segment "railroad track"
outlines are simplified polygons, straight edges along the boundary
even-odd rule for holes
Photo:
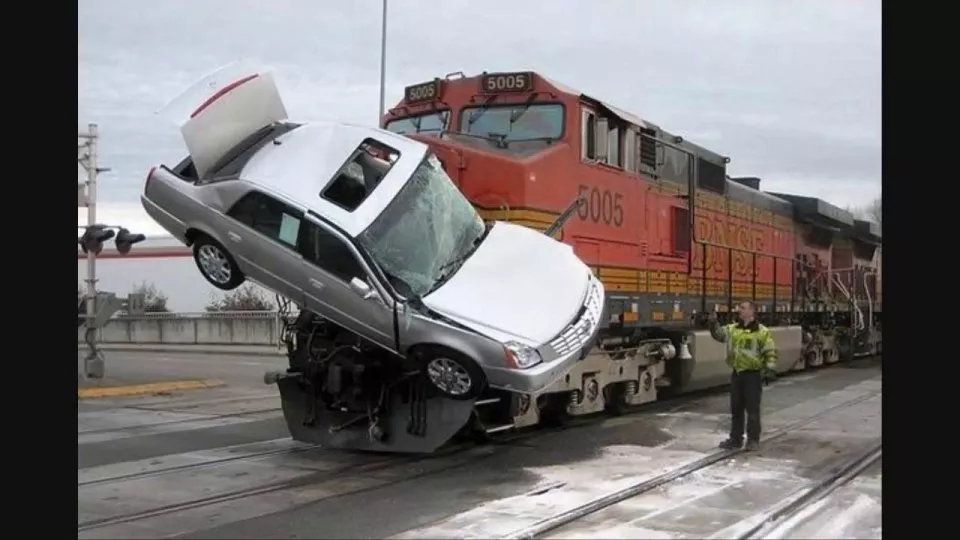
[[[281,412],[281,408],[278,404],[277,406],[248,410],[232,413],[213,414],[193,413],[183,413],[179,411],[173,411],[177,413],[194,415],[193,417],[127,426],[86,430],[77,433],[78,435],[87,436],[142,430],[146,428],[163,427],[168,427],[180,424],[185,424],[232,418],[240,418],[273,412]],[[149,409],[134,407],[125,407],[127,408],[147,412],[169,412],[164,410]]]
[[[561,426],[550,428],[541,427],[504,433],[486,442],[466,441],[454,444],[432,454],[409,456],[401,455],[351,454],[360,461],[333,470],[308,473],[295,478],[267,482],[248,487],[117,514],[107,517],[78,521],[78,533],[169,515],[251,497],[333,483],[372,474],[387,478],[383,473],[420,463],[441,465],[427,468],[421,473],[403,476],[389,481],[375,482],[371,485],[342,490],[311,500],[316,502],[326,498],[343,496],[449,471],[499,454],[497,447],[516,446],[526,440],[541,436],[592,425],[609,417],[603,414],[571,418]],[[90,475],[84,479],[78,479],[78,492],[107,485],[121,494],[125,486],[141,480],[175,475],[189,477],[203,470],[244,463],[254,464],[267,459],[305,454],[311,451],[322,452],[331,451],[317,446],[282,439],[268,442],[280,444],[287,441],[292,446],[244,452],[244,448],[262,446],[266,443],[243,444],[218,450],[228,454],[221,457],[198,458],[197,462],[150,466],[146,469],[105,476]],[[721,389],[709,389],[656,402],[625,412],[623,417],[661,411],[675,411],[715,396]],[[251,411],[237,414],[255,414]],[[339,451],[338,455],[350,455]],[[470,459],[457,460],[462,456]]]
[[[78,479],[78,488],[89,486],[119,483],[129,480],[160,476],[180,471],[197,471],[228,463],[242,461],[253,462],[263,458],[297,454],[311,450],[317,450],[315,446],[304,443],[299,443],[286,438],[260,443],[245,444],[229,446],[219,449],[233,455],[228,455],[223,457],[203,458],[196,462],[185,464],[176,464],[164,466],[150,467],[144,470],[102,477],[98,477],[94,474],[92,478]],[[260,446],[273,443],[288,443],[289,447],[249,452],[244,452],[244,448]]]
[[[103,517],[78,521],[78,533],[138,522],[161,516],[175,516],[189,511],[254,497],[291,491],[311,490],[310,502],[362,492],[453,470],[499,454],[497,447],[516,446],[526,440],[545,435],[592,425],[607,419],[606,415],[571,418],[565,425],[554,428],[540,428],[505,433],[482,445],[472,441],[454,444],[433,454],[415,456],[336,453],[358,460],[330,470],[301,473],[292,478],[281,478],[245,487],[164,504],[137,505],[135,495],[127,498],[133,501],[122,511]],[[225,474],[216,468],[249,464],[255,466],[257,462],[285,456],[306,455],[309,451],[331,452],[319,447],[283,439],[268,443],[288,443],[288,447],[257,450],[250,448],[267,443],[254,443],[223,448],[213,452],[196,452],[198,461],[188,463],[152,464],[144,469],[102,476],[88,473],[86,478],[78,479],[78,492],[106,487],[121,500],[127,487],[136,492],[136,482],[155,477],[162,483],[175,483],[181,477],[194,483],[201,481],[195,475],[207,468],[219,476]],[[719,388],[679,396],[638,407],[622,414],[628,416],[663,411],[672,412],[713,397],[726,390]],[[404,468],[412,468],[412,474],[404,474]],[[246,411],[238,415],[253,414],[257,411]],[[209,456],[219,452],[228,454],[220,456]],[[667,482],[669,478],[661,478],[660,483]],[[869,396],[845,404],[850,405]],[[803,421],[809,424],[815,417]]]
[[[501,537],[507,539],[526,540],[540,538],[563,527],[622,502],[730,459],[742,453],[743,449],[718,450],[684,465],[638,482],[560,513],[542,519],[530,526]],[[831,414],[850,407],[879,395],[880,391],[863,394],[778,429],[762,439],[764,443],[778,439]],[[763,525],[769,523],[770,514],[768,510],[760,517],[756,516],[752,519],[762,521],[757,528],[747,527],[745,531],[755,535]],[[857,473],[879,459],[879,446],[871,449],[869,462],[864,458],[856,463],[868,463],[861,468],[857,469]],[[794,515],[793,510],[799,502],[785,505],[776,521],[781,522],[789,516],[785,512]],[[807,504],[814,502],[810,497],[823,492],[824,488],[815,488],[809,487],[800,491],[811,494],[802,499]],[[821,481],[822,486],[836,485],[837,480],[828,478]],[[854,469],[854,465],[842,468],[837,479]],[[756,536],[746,536],[742,538],[753,538]],[[878,457],[872,457],[875,451]],[[795,497],[801,497],[799,491]]]
[[[325,483],[415,463],[426,460],[453,456],[468,449],[463,447],[454,447],[445,452],[426,456],[383,457],[372,455],[370,460],[362,460],[331,471],[322,471],[306,474],[296,478],[268,482],[245,488],[232,490],[209,496],[193,498],[181,502],[153,507],[103,518],[83,521],[78,523],[78,533],[185,511],[250,497],[306,486]],[[133,474],[104,479],[98,482],[85,484],[88,486],[107,483],[120,484],[140,479],[146,476],[157,476],[173,473],[193,472],[200,469],[227,463],[231,461],[254,460],[264,457],[298,453],[317,448],[293,448],[281,451],[261,453],[255,456],[244,456],[237,460],[223,459],[191,465],[181,466],[142,475]],[[345,490],[332,496],[340,496],[363,491],[363,489]],[[379,487],[404,480],[386,481],[374,487]]]
[[[882,459],[882,442],[878,440],[871,447],[840,466],[834,468],[815,480],[791,493],[769,508],[715,534],[710,538],[734,538],[742,540],[767,538],[780,529],[785,529],[789,521],[814,504],[820,501],[861,474],[865,470]]]

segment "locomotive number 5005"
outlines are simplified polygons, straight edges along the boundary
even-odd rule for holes
[[[585,185],[579,185],[578,198],[586,198],[586,204],[581,205],[577,211],[579,218],[583,220],[589,220],[596,223],[603,223],[608,225],[621,226],[624,218],[622,203],[623,198],[622,194],[596,188]]]

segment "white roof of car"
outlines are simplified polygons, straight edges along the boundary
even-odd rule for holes
[[[277,144],[267,144],[252,157],[240,174],[241,178],[283,196],[298,204],[305,210],[310,210],[322,216],[352,237],[359,235],[379,215],[405,184],[424,157],[429,148],[424,144],[381,129],[340,123],[317,122],[305,124],[276,138]],[[372,139],[396,150],[400,156],[370,195],[352,213],[322,198],[320,193],[365,139]]]

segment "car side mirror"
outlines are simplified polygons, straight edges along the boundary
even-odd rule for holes
[[[365,300],[373,298],[378,295],[367,282],[357,277],[351,279],[349,285],[351,290]]]

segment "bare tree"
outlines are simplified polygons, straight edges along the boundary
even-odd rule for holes
[[[171,311],[167,307],[167,296],[157,289],[154,284],[145,281],[133,288],[132,293],[144,295],[144,312],[167,312]]]
[[[854,214],[857,218],[864,219],[875,222],[882,227],[882,195],[872,200],[870,203],[862,207],[847,206],[846,210]]]
[[[866,211],[867,217],[878,224],[882,226],[882,195],[876,198],[867,206]]]
[[[270,311],[274,309],[273,303],[268,299],[257,289],[253,285],[249,283],[229,293],[228,293],[218,300],[211,301],[205,308],[207,312],[234,311]]]

